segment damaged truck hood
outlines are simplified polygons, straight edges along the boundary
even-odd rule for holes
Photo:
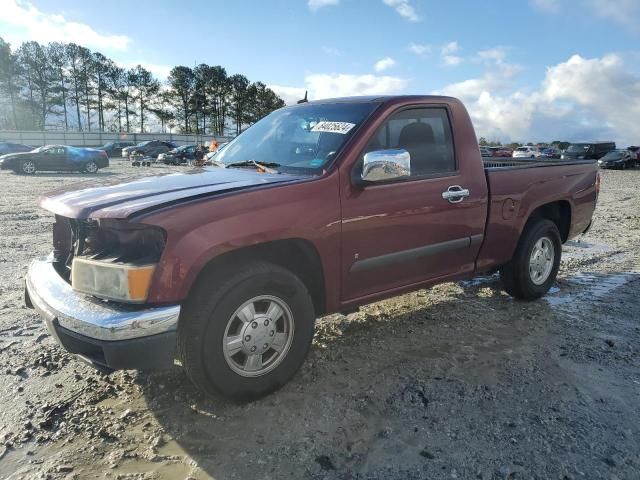
[[[285,174],[263,174],[250,169],[228,169],[212,167],[178,173],[150,176],[135,179],[96,183],[95,181],[72,185],[48,193],[40,197],[39,205],[52,213],[66,217],[79,219],[92,218],[127,218],[135,214],[143,213],[170,205],[195,199],[263,186],[301,181],[310,177]]]

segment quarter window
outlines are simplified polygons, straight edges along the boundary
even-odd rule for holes
[[[416,177],[443,174],[455,171],[455,158],[450,124],[446,109],[442,108],[415,108],[401,111],[393,115],[379,130],[369,143],[365,152],[392,149],[404,149],[410,153],[411,176]]]

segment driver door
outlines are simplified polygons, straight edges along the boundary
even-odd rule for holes
[[[347,193],[341,198],[342,213],[342,300],[347,302],[473,271],[481,243],[487,211],[484,195],[484,178],[461,167],[461,159],[456,157],[448,112],[442,107],[406,108],[392,115],[372,139],[365,151],[387,151],[400,148],[410,155],[410,177],[357,187],[349,181]],[[462,189],[467,192],[458,198],[450,195]]]
[[[67,169],[65,151],[64,147],[51,147],[43,152],[40,156],[37,168],[41,170],[59,171]]]

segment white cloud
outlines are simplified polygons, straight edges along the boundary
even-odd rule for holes
[[[640,0],[586,0],[586,2],[592,9],[595,14],[600,17],[612,20],[617,23],[638,28],[638,24],[640,16]]]
[[[599,58],[587,59],[575,54],[566,62],[557,65],[548,69],[543,85],[543,95],[548,102],[563,101],[573,102],[581,107],[586,108],[593,112],[595,116],[611,125],[628,142],[637,141],[638,130],[637,125],[637,120],[640,116],[640,77],[635,76],[626,70],[621,57],[611,54]]]
[[[0,19],[0,24],[18,29],[19,33],[11,33],[11,38],[17,42],[33,40],[43,43],[55,41],[77,43],[87,47],[108,50],[126,50],[131,40],[127,35],[111,35],[99,33],[90,26],[82,23],[68,20],[62,15],[42,12],[31,3],[19,0],[2,0],[2,15]]]
[[[460,48],[457,41],[453,41],[444,45],[441,50],[442,55],[449,55],[458,52]]]
[[[281,97],[287,105],[295,104],[299,100],[303,99],[305,94],[305,87],[294,87],[272,84],[267,86]]]
[[[381,72],[396,65],[396,63],[394,59],[390,57],[385,57],[375,63],[374,68],[376,72]]]
[[[323,52],[327,54],[328,55],[337,56],[341,56],[343,55],[342,51],[336,48],[327,46],[322,46],[321,48]]]
[[[339,4],[341,0],[308,0],[308,6],[312,11],[316,11],[321,8],[323,8],[329,6],[335,6]]]
[[[427,55],[431,53],[432,49],[431,45],[421,44],[411,43],[408,48],[412,52],[417,55],[421,56],[423,55]]]
[[[564,62],[548,68],[544,80],[537,89],[530,90],[514,88],[514,81],[521,70],[519,66],[506,63],[503,56],[490,55],[494,63],[488,63],[485,75],[451,84],[436,92],[460,98],[468,108],[479,136],[506,141],[549,141],[559,139],[572,141],[606,139],[616,140],[620,146],[637,143],[637,120],[640,116],[640,78],[627,71],[620,56],[612,55],[589,59],[576,55]]]
[[[379,76],[371,74],[362,75],[340,74],[314,74],[306,77],[306,82],[309,87],[310,96],[314,98],[322,98],[337,97],[357,95],[377,95],[394,94],[403,91],[407,84],[407,80],[399,77],[391,76]]]
[[[507,49],[504,47],[494,47],[494,48],[483,50],[478,52],[478,58],[482,61],[494,62],[499,63],[503,63],[506,57],[507,53]]]
[[[460,48],[456,40],[444,45],[441,49],[442,58],[444,65],[449,66],[455,66],[459,65],[463,62],[463,58],[455,54],[459,51]]]
[[[396,12],[409,21],[416,22],[420,21],[420,18],[416,12],[415,9],[409,0],[383,0],[384,4],[393,8],[397,11]]]
[[[444,65],[449,66],[457,66],[463,63],[463,58],[459,56],[453,55],[445,55],[447,56],[443,56],[443,59]]]
[[[551,13],[558,13],[560,10],[560,0],[530,0],[530,2],[534,7],[539,9]]]
[[[281,96],[287,104],[291,104],[304,97],[305,90],[309,91],[309,99],[318,99],[338,97],[366,95],[383,95],[398,94],[404,91],[408,84],[408,80],[401,77],[369,74],[361,75],[333,73],[335,74],[310,74],[305,79],[305,87],[293,87],[277,85],[268,86]]]

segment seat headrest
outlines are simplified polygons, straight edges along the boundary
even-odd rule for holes
[[[401,131],[399,137],[399,147],[413,146],[420,143],[435,144],[435,139],[432,127],[428,124],[419,122],[415,122],[405,126]]]

